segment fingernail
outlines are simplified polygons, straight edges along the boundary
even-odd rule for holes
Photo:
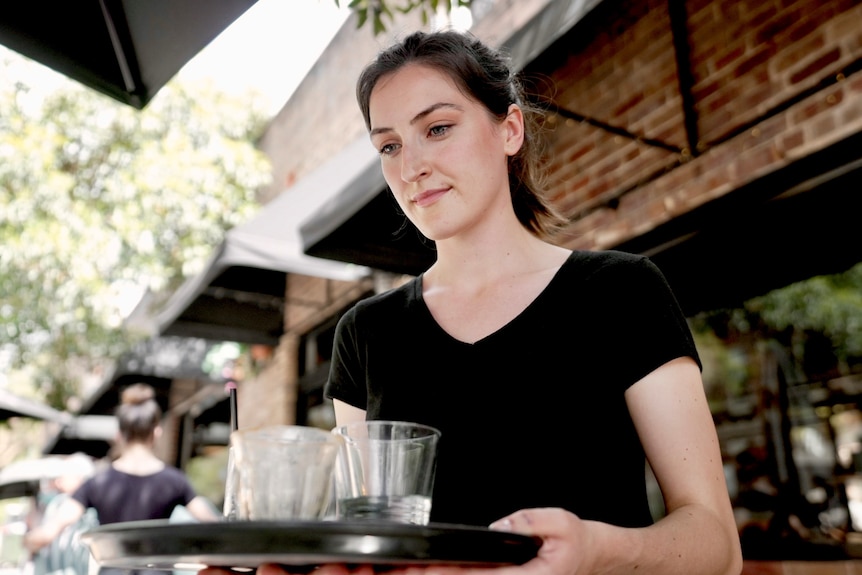
[[[511,531],[512,527],[512,523],[510,519],[505,519],[498,521],[491,524],[490,528],[493,529],[505,531]]]

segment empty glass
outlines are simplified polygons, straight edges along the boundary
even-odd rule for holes
[[[424,525],[429,521],[440,431],[435,428],[415,423],[396,421],[365,421],[337,427],[332,432],[343,439],[335,470],[336,512],[339,519],[352,520],[372,519]]]

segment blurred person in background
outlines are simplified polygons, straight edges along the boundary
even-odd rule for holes
[[[35,552],[32,559],[34,575],[86,575],[88,571],[89,550],[79,539],[80,533],[98,525],[95,509],[89,509],[78,520],[67,526],[47,545]],[[92,459],[84,453],[77,453],[65,457],[63,474],[50,481],[50,489],[54,494],[43,510],[40,524],[52,523],[64,505],[85,480],[94,475],[96,467]]]
[[[95,509],[100,524],[159,519],[169,519],[176,506],[184,506],[195,520],[202,521],[216,521],[222,519],[210,504],[197,494],[182,471],[165,463],[155,455],[153,447],[161,432],[160,424],[162,412],[156,401],[153,387],[139,383],[130,386],[123,391],[117,413],[119,428],[120,456],[108,466],[83,483],[62,506],[50,522],[45,522],[25,536],[25,546],[34,553],[49,544],[68,526],[79,520],[89,508]],[[101,568],[100,573],[125,573],[121,570]]]

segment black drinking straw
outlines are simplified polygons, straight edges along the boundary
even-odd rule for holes
[[[235,381],[229,381],[225,387],[229,394],[230,420],[231,431],[237,431],[238,427],[237,408],[237,387]]]
[[[237,520],[237,506],[235,488],[236,488],[235,465],[233,449],[229,446],[228,453],[228,464],[225,491],[224,516],[229,520]],[[225,384],[225,389],[229,396],[230,418],[230,428],[232,433],[238,430],[237,405],[237,386],[235,382],[231,380]]]

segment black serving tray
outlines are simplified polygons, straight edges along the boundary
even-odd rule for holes
[[[174,523],[158,520],[109,524],[92,529],[82,534],[82,541],[88,545],[94,558],[101,566],[128,569],[194,570],[204,566],[244,569],[253,569],[264,563],[275,563],[294,566],[311,566],[329,563],[392,565],[435,564],[490,566],[521,564],[535,557],[541,544],[538,538],[477,527],[434,523],[424,526],[372,521],[239,521],[208,523]]]

